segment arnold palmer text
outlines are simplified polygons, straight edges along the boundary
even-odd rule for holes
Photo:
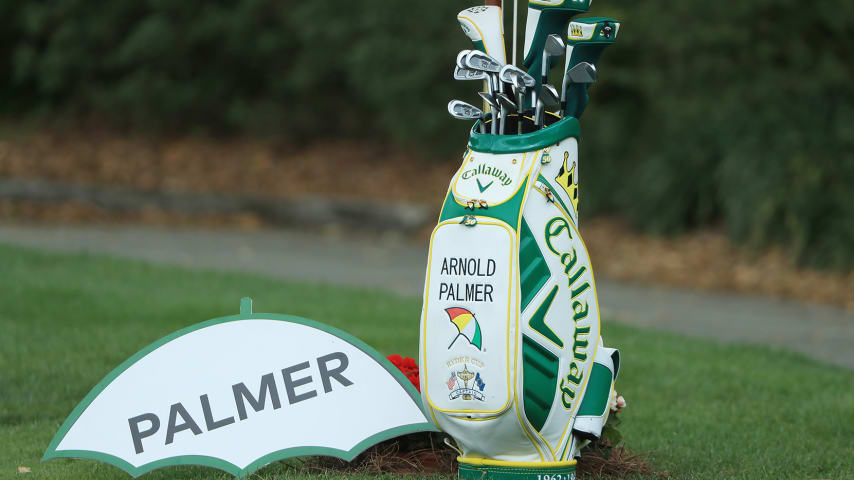
[[[469,258],[463,257],[443,258],[440,275],[451,277],[463,277],[474,280],[479,277],[485,280],[494,275],[496,271],[496,262],[492,259]],[[458,301],[487,302],[493,302],[493,285],[485,281],[475,282],[464,282],[446,281],[439,284],[439,299]]]

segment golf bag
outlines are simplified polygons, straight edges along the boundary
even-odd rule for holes
[[[595,281],[588,254],[578,230],[578,120],[569,116],[543,129],[520,135],[499,136],[478,133],[478,125],[474,128],[461,166],[452,180],[437,224],[431,235],[420,329],[420,382],[424,409],[435,424],[453,438],[460,452],[460,478],[510,478],[574,478],[575,460],[585,442],[599,436],[610,411],[610,402],[620,362],[618,351],[603,346]]]

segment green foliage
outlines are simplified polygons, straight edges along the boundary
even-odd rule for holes
[[[786,245],[799,260],[842,269],[854,265],[854,125],[854,3],[769,0],[734,2],[608,0],[594,3],[592,14],[616,17],[624,23],[619,38],[600,61],[600,82],[591,88],[591,103],[583,120],[583,213],[612,212],[655,232],[673,232],[710,224],[723,224],[734,238],[751,246]],[[95,116],[118,126],[170,133],[205,131],[271,134],[307,141],[335,137],[371,138],[425,146],[441,154],[456,153],[464,146],[468,126],[447,117],[444,104],[452,97],[475,102],[475,83],[453,82],[450,67],[457,51],[470,45],[453,18],[466,4],[451,0],[399,3],[385,0],[285,2],[266,0],[111,1],[104,4],[81,0],[28,1],[0,0],[0,114],[60,117]]]
[[[756,247],[778,242],[788,246],[797,259],[822,266],[849,267],[854,265],[854,90],[854,50],[850,39],[854,31],[854,4],[831,2],[805,4],[795,0],[736,2],[663,1],[633,2],[614,0],[600,4],[612,16],[625,20],[618,43],[607,52],[600,63],[602,83],[593,88],[591,105],[583,123],[582,161],[585,167],[585,206],[594,211],[613,210],[639,225],[666,233],[722,221],[734,238]]]

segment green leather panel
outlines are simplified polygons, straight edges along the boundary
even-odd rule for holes
[[[467,215],[473,215],[498,219],[503,221],[515,230],[517,227],[521,213],[522,202],[529,187],[529,182],[526,177],[523,184],[512,198],[502,204],[485,209],[477,208],[474,210],[470,210],[456,202],[452,192],[448,192],[440,217],[439,222]]]
[[[524,219],[521,224],[520,235],[520,246],[519,261],[521,292],[521,311],[524,311],[537,293],[547,281],[550,277],[550,272],[542,253],[539,248],[532,232]]]
[[[548,417],[555,393],[559,368],[559,361],[556,356],[527,336],[523,335],[522,355],[523,359],[523,387],[524,405],[526,416],[529,421],[536,430],[541,430]]]
[[[606,367],[598,363],[594,363],[590,375],[582,403],[577,414],[579,416],[602,416],[608,407],[612,377],[611,371]]]

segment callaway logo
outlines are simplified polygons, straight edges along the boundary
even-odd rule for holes
[[[504,171],[497,167],[484,164],[479,164],[477,167],[464,171],[461,176],[464,181],[474,177],[485,176],[490,176],[495,178],[490,179],[490,183],[485,186],[476,178],[479,187],[481,192],[485,191],[491,185],[493,181],[497,180],[501,185],[506,186],[510,185],[514,180]]]
[[[494,182],[494,180],[489,182],[486,186],[483,186],[480,181],[480,179],[476,179],[477,184],[480,191],[482,193],[491,186]]]

